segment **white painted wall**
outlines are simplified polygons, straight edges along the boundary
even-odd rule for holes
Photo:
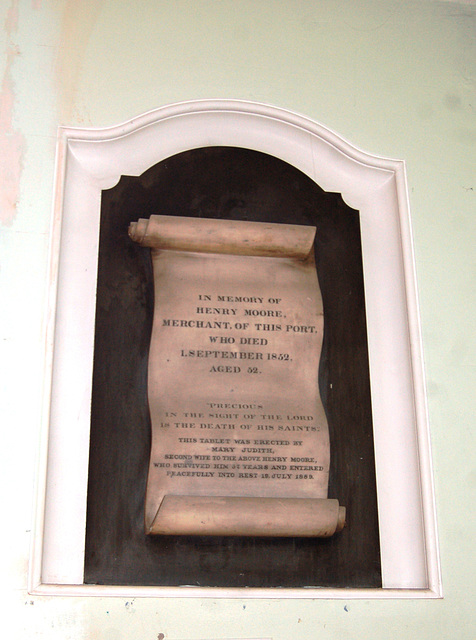
[[[154,640],[163,632],[166,640],[253,638],[289,639],[474,638],[474,604],[474,408],[474,279],[475,209],[476,9],[473,3],[380,0],[233,0],[2,0],[0,127],[1,426],[3,439],[0,456],[3,529],[0,562],[1,610],[11,638]],[[25,590],[40,424],[49,227],[53,192],[54,159],[57,125],[102,126],[115,124],[154,107],[181,100],[223,97],[265,102],[299,112],[326,125],[369,153],[406,159],[414,233],[428,389],[444,592],[444,600],[388,601],[293,601],[106,599],[29,597]]]

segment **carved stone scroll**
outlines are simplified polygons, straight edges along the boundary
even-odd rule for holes
[[[152,441],[145,510],[146,534],[173,534],[281,536],[331,536],[345,525],[345,508],[327,498],[330,450],[327,421],[318,391],[318,373],[323,331],[323,309],[313,256],[315,227],[151,215],[150,219],[131,223],[128,233],[133,240],[152,249],[155,290],[155,306],[149,358],[148,395],[152,426]]]

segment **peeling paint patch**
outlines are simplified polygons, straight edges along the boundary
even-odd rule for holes
[[[19,52],[17,45],[13,42],[13,34],[17,31],[18,21],[18,0],[12,0],[5,22],[5,30],[8,42],[7,47],[5,68],[0,91],[0,222],[5,225],[11,224],[16,215],[17,206],[19,195],[20,179],[23,166],[23,156],[25,148],[25,141],[23,135],[15,129],[13,120],[14,116],[15,90],[12,75],[12,67]]]

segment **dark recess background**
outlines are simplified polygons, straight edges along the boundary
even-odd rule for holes
[[[345,204],[339,194],[325,192],[302,172],[275,157],[242,148],[210,147],[180,153],[153,166],[140,177],[123,176],[117,186],[102,193],[92,404],[85,565],[85,583],[136,585],[184,585],[244,587],[381,587],[379,541],[359,214]],[[153,214],[260,221],[312,225],[317,227],[315,247],[316,263],[324,304],[325,328],[319,385],[329,424],[331,443],[331,461],[329,495],[347,507],[347,528],[330,539],[166,536],[147,537],[143,530],[143,511],[150,442],[150,423],[147,401],[147,361],[153,309],[153,287],[150,252],[128,239],[128,223]]]

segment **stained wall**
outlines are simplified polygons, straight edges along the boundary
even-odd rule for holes
[[[2,445],[0,452],[3,549],[0,556],[3,619],[12,627],[11,638],[154,639],[163,633],[166,640],[250,638],[294,639],[469,638],[474,637],[474,514],[474,386],[474,274],[475,208],[476,8],[472,2],[340,0],[259,0],[191,0],[126,2],[122,0],[2,0],[0,115],[1,405]],[[97,127],[116,124],[160,105],[200,98],[234,98],[268,103],[306,115],[332,129],[366,152],[406,160],[420,301],[444,593],[443,600],[272,600],[53,598],[28,596],[26,586],[43,397],[48,250],[54,183],[54,160],[58,124]]]

